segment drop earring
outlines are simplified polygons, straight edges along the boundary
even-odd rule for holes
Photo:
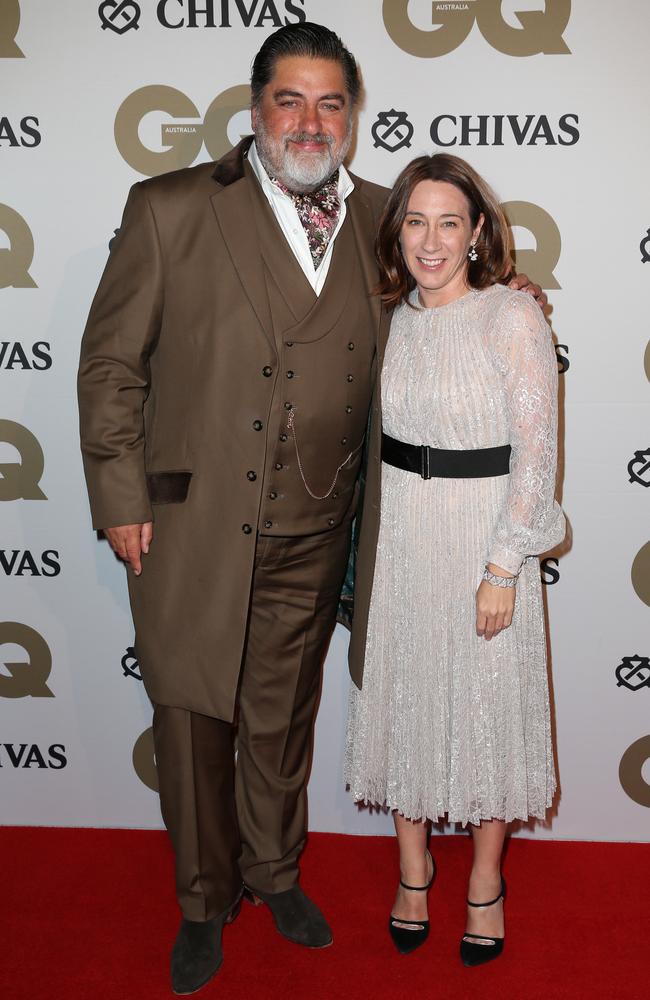
[[[475,262],[478,258],[478,254],[475,248],[476,246],[476,242],[470,244],[470,248],[468,252],[468,257],[470,261]]]

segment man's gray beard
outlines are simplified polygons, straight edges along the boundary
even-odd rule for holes
[[[289,190],[295,193],[306,193],[319,189],[341,165],[350,148],[352,137],[352,119],[350,118],[346,134],[336,154],[332,153],[333,137],[324,135],[313,136],[305,134],[304,139],[322,141],[327,144],[323,154],[293,151],[288,141],[301,138],[301,133],[289,134],[279,141],[270,137],[260,116],[255,133],[255,143],[260,160],[268,174],[276,178]]]

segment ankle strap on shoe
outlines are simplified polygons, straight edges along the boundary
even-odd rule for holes
[[[427,891],[432,885],[436,875],[436,866],[435,861],[427,849],[427,855],[431,861],[432,867],[432,872],[430,880],[423,886],[412,886],[407,884],[402,880],[400,878],[400,886],[410,891]]]
[[[501,882],[501,886],[499,895],[490,901],[482,903],[477,903],[473,902],[468,899],[466,901],[468,906],[475,908],[487,907],[495,904],[503,898],[505,897],[506,888],[504,879],[502,877]]]

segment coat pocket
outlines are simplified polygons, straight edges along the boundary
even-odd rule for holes
[[[152,505],[176,503],[182,503],[186,500],[192,476],[192,471],[166,471],[162,472],[147,473],[146,478],[149,498]]]

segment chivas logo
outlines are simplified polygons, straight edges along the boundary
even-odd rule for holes
[[[12,698],[35,697],[55,697],[46,682],[52,670],[52,658],[50,650],[45,640],[36,630],[26,625],[16,622],[0,622],[0,646],[10,644],[21,647],[26,652],[26,657],[17,662],[0,660],[7,672],[0,672],[0,697]]]
[[[548,586],[556,584],[560,580],[559,566],[559,562],[557,558],[553,557],[549,557],[542,560],[540,566],[542,583]]]
[[[570,52],[562,36],[569,20],[571,9],[571,0],[539,0],[543,9],[515,12],[521,28],[512,27],[503,17],[501,0],[469,0],[450,2],[428,1],[421,6],[431,12],[431,24],[436,30],[420,29],[410,20],[411,4],[408,0],[383,0],[383,19],[388,34],[399,47],[412,55],[423,58],[442,56],[454,50],[465,41],[476,22],[485,40],[497,50],[507,55],[523,57],[539,54],[566,54]]]
[[[11,147],[16,147],[20,146],[28,148],[32,148],[38,146],[41,142],[42,136],[38,129],[39,125],[39,121],[37,117],[32,115],[23,117],[18,125],[13,126],[7,116],[0,117],[0,149],[3,143],[7,143]]]
[[[139,28],[139,22],[141,11],[139,4],[131,0],[105,0],[99,5],[98,12],[102,25],[102,30],[109,29],[119,34],[123,34],[132,28],[136,30]]]
[[[52,368],[51,346],[49,342],[35,342],[29,349],[25,349],[19,341],[5,341],[0,341],[0,369],[10,371],[18,369],[27,370],[43,371]]]
[[[648,249],[650,246],[650,229],[648,229],[646,237],[641,241],[640,246],[641,259],[644,263],[650,260],[650,254],[648,253]]]
[[[621,662],[615,671],[617,679],[617,686],[624,686],[630,690],[635,691],[645,686],[650,686],[650,659],[647,657],[641,657],[637,655],[630,657],[623,657]]]
[[[9,463],[0,461],[0,501],[13,501],[18,499],[47,500],[46,496],[40,488],[39,483],[44,471],[44,455],[38,440],[26,427],[12,421],[0,419],[0,445],[4,442],[11,444],[18,452],[22,461]]]
[[[374,148],[381,147],[389,151],[394,152],[404,147],[410,147],[414,130],[406,112],[400,112],[393,109],[386,112],[380,112],[370,131],[374,140]]]
[[[270,27],[279,28],[284,24],[304,22],[307,16],[303,9],[305,0],[286,0],[282,3],[277,0],[158,0],[157,15],[159,21],[165,28],[231,27],[233,18],[240,20],[244,27]],[[286,14],[294,15],[295,21],[291,21],[286,15],[283,19],[278,8],[283,8]]]
[[[142,682],[142,677],[140,673],[139,663],[133,647],[127,647],[125,655],[121,658],[121,664],[124,676],[130,676]]]
[[[6,576],[57,577],[61,571],[58,550],[45,550],[39,557],[35,557],[29,550],[18,550],[0,549],[0,569]]]
[[[635,451],[635,456],[628,464],[627,468],[630,483],[637,483],[645,487],[650,487],[650,448],[644,451]]]
[[[504,146],[505,142],[521,145],[572,146],[580,140],[579,119],[577,114],[567,113],[560,116],[556,123],[544,114],[510,115],[464,115],[442,114],[435,117],[430,125],[430,136],[435,145],[444,147],[461,146]]]
[[[182,92],[169,86],[155,85],[141,88],[127,97],[118,110],[114,128],[116,144],[121,155],[132,168],[148,177],[191,165],[199,154],[204,143],[211,157],[217,160],[233,147],[228,136],[228,126],[234,115],[250,106],[250,87],[246,85],[233,86],[217,96],[208,108],[203,121],[187,121],[187,119],[200,119],[200,113],[192,101]],[[161,145],[164,149],[156,152],[144,145],[139,136],[139,126],[145,115],[158,110],[173,120],[161,124]]]
[[[14,768],[31,768],[35,766],[41,769],[61,769],[67,767],[66,747],[61,744],[50,745],[45,752],[41,750],[37,744],[22,744],[2,743],[0,747],[0,767],[10,766]]]
[[[564,374],[570,369],[570,361],[568,357],[569,352],[569,348],[566,344],[554,344],[558,368],[558,374]]]

